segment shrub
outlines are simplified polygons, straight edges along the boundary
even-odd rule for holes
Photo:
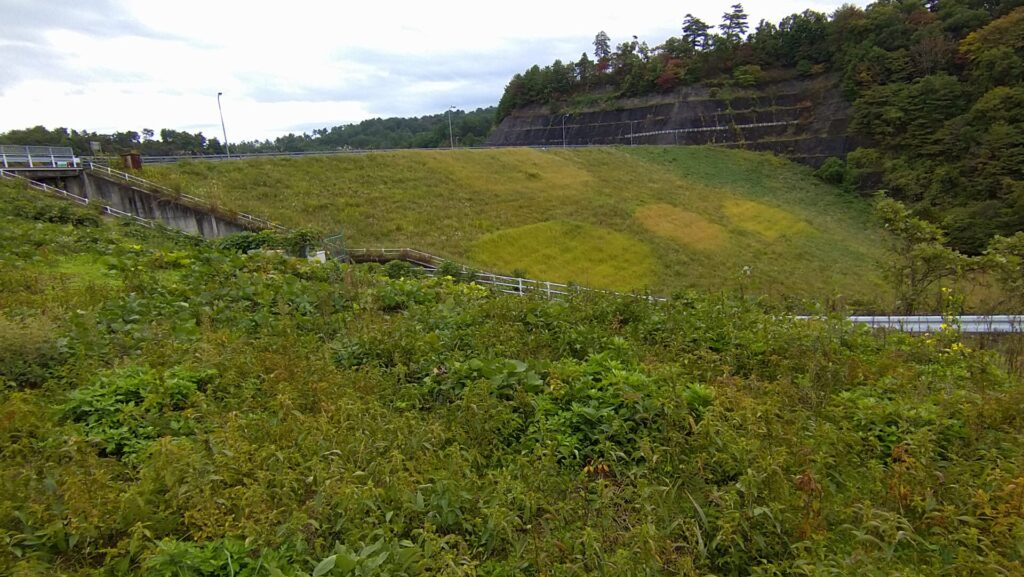
[[[467,283],[475,281],[476,276],[476,272],[466,268],[452,261],[444,261],[435,271],[436,276],[441,277],[449,277],[453,279],[457,282],[463,282]]]
[[[57,224],[69,224],[74,226],[91,227],[99,227],[102,220],[97,212],[76,206],[69,201],[64,201],[52,199],[34,198],[22,198],[11,203],[10,211],[17,216],[28,219]]]
[[[55,335],[56,328],[44,318],[26,318],[16,321],[0,316],[0,377],[9,381],[19,388],[39,386],[46,382],[64,361],[66,356],[65,346],[66,340]]]
[[[385,275],[392,279],[413,278],[420,276],[420,269],[407,262],[399,260],[393,260],[386,263],[383,267],[383,271]]]
[[[846,175],[846,166],[842,159],[834,157],[830,157],[814,173],[816,177],[825,182],[834,185],[841,185],[845,181]]]
[[[129,459],[145,450],[152,441],[162,436],[178,436],[190,434],[195,424],[185,412],[196,401],[196,397],[214,375],[212,371],[195,372],[183,369],[175,369],[162,374],[143,367],[128,367],[99,377],[92,384],[72,392],[64,408],[64,415],[66,419],[83,425],[90,439],[100,444],[103,453]]]
[[[244,254],[256,250],[267,248],[279,248],[283,246],[284,242],[280,235],[272,231],[265,230],[257,232],[245,231],[229,235],[216,241],[216,246],[224,250],[239,252]]]
[[[763,75],[761,67],[757,65],[744,65],[736,68],[733,72],[733,78],[739,86],[746,87],[751,87],[755,86],[761,82]]]
[[[289,255],[302,258],[308,257],[309,248],[318,243],[322,240],[322,236],[318,231],[308,228],[299,228],[286,233],[282,237],[282,244]]]

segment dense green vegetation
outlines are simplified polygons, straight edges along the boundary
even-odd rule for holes
[[[145,167],[144,176],[228,208],[258,214],[291,226],[311,226],[330,236],[342,230],[349,247],[412,247],[460,261],[483,270],[624,291],[651,289],[663,295],[681,288],[730,289],[739,287],[778,298],[837,298],[873,310],[887,309],[890,300],[876,265],[887,257],[878,225],[871,217],[869,203],[816,180],[808,169],[767,154],[709,148],[641,148],[632,149],[542,150],[519,149],[389,153],[326,158],[266,159],[224,163],[185,163]]]
[[[408,118],[374,118],[351,124],[319,129],[299,135],[290,134],[270,140],[242,142],[231,146],[234,152],[287,152],[326,151],[350,148],[361,149],[444,148],[451,146],[462,147],[482,144],[494,126],[495,107],[488,107],[471,111],[455,110],[451,112],[451,132],[449,132],[449,115],[445,113]]]
[[[231,143],[231,153],[311,152],[350,149],[443,148],[453,145],[463,147],[481,144],[494,126],[495,109],[491,107],[472,111],[452,110],[450,133],[448,113],[411,118],[368,119],[358,123],[314,130],[310,133],[284,135],[271,140]],[[48,129],[42,126],[0,133],[0,144],[23,144],[51,146],[71,146],[79,155],[92,155],[91,142],[99,143],[103,154],[117,154],[136,149],[145,155],[194,155],[223,154],[227,151],[216,137],[207,139],[201,132],[193,133],[169,129],[116,132],[112,134],[100,134],[86,130],[78,131],[64,128]]]
[[[162,129],[157,133],[151,129],[143,129],[141,133],[134,131],[116,132],[112,134],[102,134],[85,130],[75,130],[62,127],[51,129],[41,126],[0,133],[0,144],[52,146],[63,146],[70,147],[79,155],[92,155],[96,153],[90,144],[94,142],[100,146],[100,153],[113,155],[139,149],[145,155],[183,155],[223,154],[226,150],[216,137],[208,139],[201,132],[192,133],[170,129]]]
[[[577,62],[558,62],[546,67],[535,66],[510,80],[498,108],[499,119],[528,104],[548,104],[557,107],[589,107],[602,100],[670,91],[681,85],[697,83],[751,87],[766,81],[837,71],[854,108],[853,131],[869,140],[870,145],[851,154],[848,167],[836,159],[831,177],[855,190],[884,189],[948,231],[950,244],[970,254],[982,253],[992,236],[1024,230],[1024,8],[1020,0],[955,0],[899,1],[885,0],[863,9],[847,4],[829,15],[808,10],[785,18],[777,24],[761,21],[750,33],[741,4],[733,7],[717,29],[687,14],[679,35],[653,48],[636,38],[616,45],[602,31],[595,39],[593,60],[585,52]]]
[[[273,254],[226,252],[173,235],[109,221],[0,181],[0,573],[7,575],[283,576],[586,575],[1016,575],[1024,570],[1024,384],[1007,374],[996,357],[964,346],[953,329],[921,339],[893,333],[884,338],[837,320],[796,321],[752,299],[680,292],[668,303],[590,295],[562,302],[488,294],[483,288],[442,279],[402,278],[402,270],[314,264]]]

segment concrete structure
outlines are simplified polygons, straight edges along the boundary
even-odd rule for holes
[[[570,112],[546,106],[532,106],[513,111],[488,139],[488,144],[498,146],[673,145],[713,145],[773,152],[816,167],[829,157],[843,157],[860,144],[849,134],[850,108],[841,91],[836,75],[827,75],[811,79],[795,79],[747,89],[736,88],[720,89],[697,85],[681,88],[671,93],[608,101],[592,107]]]
[[[87,171],[82,171],[78,176],[61,179],[62,188],[71,193],[142,218],[159,222],[169,227],[207,238],[218,238],[234,233],[262,228],[240,223],[229,217],[215,214],[207,208],[194,207],[156,193]]]

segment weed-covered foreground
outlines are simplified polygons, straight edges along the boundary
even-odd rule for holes
[[[841,322],[793,322],[749,301],[684,294],[663,305],[630,298],[596,298],[565,303],[491,295],[479,287],[443,280],[388,278],[378,270],[314,264],[272,255],[241,255],[193,245],[185,239],[108,223],[0,183],[0,575],[288,576],[469,575],[1015,575],[1024,572],[1024,387],[1003,373],[995,359],[960,345],[952,333],[922,340],[894,334],[883,339]]]

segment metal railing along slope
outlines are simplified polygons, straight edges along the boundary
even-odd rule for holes
[[[12,180],[17,180],[25,183],[31,188],[59,196],[85,206],[90,205],[90,199],[79,196],[62,189],[29,179],[6,170],[0,170],[0,178]],[[115,208],[108,205],[99,204],[102,213],[120,218],[124,218],[146,227],[153,228],[157,228],[159,223]],[[187,234],[181,231],[177,231],[183,234]]]
[[[308,157],[358,155],[414,151],[428,151],[439,152],[449,151],[449,147],[433,148],[393,148],[371,149],[347,149],[316,151],[240,153],[199,155],[176,155],[142,156],[143,164],[162,164],[186,161],[213,161],[287,157]],[[540,149],[538,150],[561,148],[590,148],[611,147],[616,145],[567,144],[563,146],[560,142],[543,145],[494,145],[460,146],[456,150],[487,150],[517,148]],[[92,163],[98,165],[105,165],[112,161],[114,157],[94,156],[82,158],[84,164]]]
[[[564,297],[580,292],[604,293],[604,291],[573,285],[515,277],[504,276],[480,271],[455,263],[464,274],[473,274],[473,282],[492,287],[500,292],[519,295],[540,294],[549,297]],[[410,248],[390,248],[368,249],[347,249],[348,257],[356,261],[375,261],[400,260],[419,265],[432,272],[447,262],[453,262],[441,257]]]

